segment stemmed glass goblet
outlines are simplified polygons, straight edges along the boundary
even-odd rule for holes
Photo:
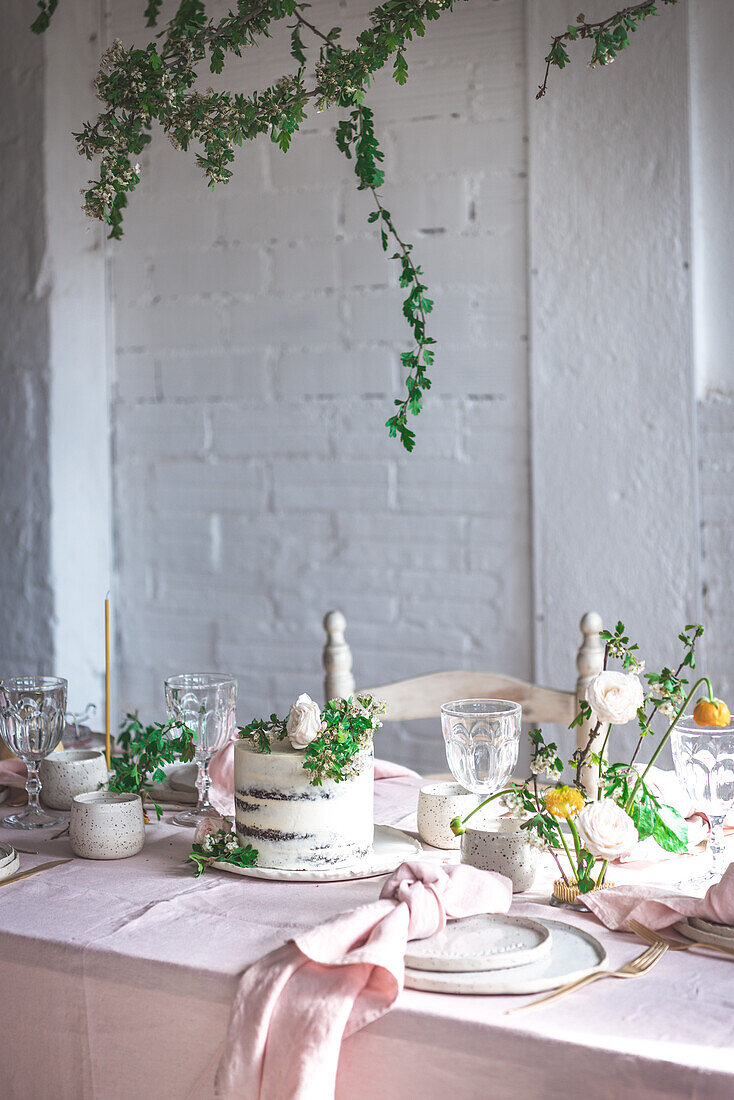
[[[195,758],[198,769],[196,784],[199,795],[196,808],[174,816],[173,823],[182,826],[195,827],[204,817],[217,814],[209,799],[211,780],[208,769],[211,756],[225,745],[234,732],[237,691],[237,682],[233,677],[220,674],[204,673],[187,673],[168,678],[164,682],[169,720],[190,729],[194,735]]]
[[[41,760],[55,749],[61,740],[64,731],[67,690],[67,680],[57,677],[24,676],[4,679],[0,683],[0,736],[12,753],[22,759],[27,767],[26,789],[28,796],[28,808],[3,819],[2,827],[22,829],[42,828],[59,824],[63,819],[47,814],[39,805],[40,786],[39,769]]]
[[[724,728],[698,726],[691,717],[681,720],[671,733],[671,745],[676,774],[696,807],[705,813],[712,825],[707,849],[708,865],[703,874],[684,883],[680,887],[693,892],[703,891],[720,879],[728,864],[725,848],[723,826],[726,815],[734,806],[734,724]]]
[[[441,720],[448,764],[454,778],[469,791],[484,798],[501,790],[510,778],[517,762],[521,729],[521,706],[517,702],[495,699],[471,699],[448,702],[441,706]]]

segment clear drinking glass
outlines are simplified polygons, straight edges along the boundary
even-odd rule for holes
[[[724,841],[723,825],[726,815],[734,806],[734,724],[724,728],[698,726],[691,717],[680,721],[671,734],[671,745],[676,774],[696,807],[706,814],[711,824],[711,831],[707,848],[708,864],[704,874],[680,885],[692,891],[704,890],[720,879],[728,865]]]
[[[195,827],[204,816],[217,815],[209,800],[210,777],[208,770],[210,757],[226,744],[235,731],[236,715],[237,683],[233,677],[214,673],[189,673],[171,677],[164,682],[169,720],[178,721],[194,732],[195,758],[198,768],[196,785],[199,793],[198,803],[195,809],[178,814],[172,820],[177,825]]]
[[[64,731],[67,689],[67,680],[58,677],[26,676],[0,680],[0,735],[10,751],[26,763],[28,774],[26,788],[29,806],[25,809],[2,820],[2,827],[25,829],[40,828],[59,824],[63,819],[46,813],[39,805],[40,786],[39,769],[41,760],[55,749],[61,740]]]
[[[521,705],[511,701],[493,699],[454,700],[441,706],[441,720],[448,764],[453,776],[463,787],[480,796],[486,797],[500,790],[510,778],[517,762],[521,729]]]

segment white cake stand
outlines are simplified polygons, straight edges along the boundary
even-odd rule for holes
[[[402,831],[393,827],[375,825],[372,851],[363,859],[355,864],[332,867],[294,870],[260,867],[240,867],[229,863],[216,861],[211,865],[215,868],[245,877],[286,882],[334,882],[366,878],[385,874],[394,870],[404,861],[422,853],[422,847],[419,842]]]

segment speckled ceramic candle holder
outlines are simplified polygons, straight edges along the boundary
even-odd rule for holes
[[[466,833],[461,836],[461,862],[478,868],[499,873],[511,879],[513,886],[513,892],[521,892],[530,888],[534,880],[538,863],[538,851],[528,843],[525,833],[519,831],[474,829],[468,826]]]
[[[70,840],[72,851],[81,858],[105,860],[126,858],[141,852],[145,839],[145,828],[142,802],[139,796],[131,794],[121,794],[102,791],[78,795],[71,801]]]
[[[426,844],[442,849],[460,849],[461,837],[453,834],[450,827],[451,820],[457,816],[465,816],[477,806],[479,798],[457,783],[447,782],[434,782],[421,788],[418,801],[417,820],[419,835]]]
[[[104,753],[98,750],[70,749],[56,752],[45,758],[40,764],[40,774],[42,785],[42,802],[53,809],[70,810],[73,798],[81,794],[98,791],[102,785],[107,785],[108,775]]]

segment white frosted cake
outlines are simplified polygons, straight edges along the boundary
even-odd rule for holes
[[[249,741],[241,740],[235,745],[234,783],[235,791],[235,825],[240,845],[250,844],[258,851],[257,866],[299,870],[333,867],[357,862],[369,853],[373,842],[373,796],[374,762],[371,743],[362,749],[356,762],[358,770],[346,781],[338,782],[326,778],[320,786],[312,785],[310,774],[304,767],[304,753],[293,749],[287,740],[274,743],[270,753],[258,752]]]

